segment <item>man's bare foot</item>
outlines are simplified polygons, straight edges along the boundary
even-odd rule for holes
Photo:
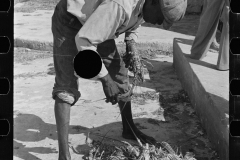
[[[222,71],[228,71],[229,69],[229,67],[216,67],[217,70]]]
[[[123,128],[122,137],[126,139],[136,140],[135,134],[139,140],[144,144],[146,143],[151,144],[155,144],[156,142],[156,140],[152,137],[146,135],[139,130],[135,125],[133,121],[131,107],[131,101],[130,101],[126,103],[120,100],[119,105],[121,113]]]
[[[65,155],[59,154],[59,156],[58,160],[71,160],[71,157],[69,153]]]
[[[213,42],[210,47],[211,49],[216,50],[218,51],[220,46],[217,42]]]

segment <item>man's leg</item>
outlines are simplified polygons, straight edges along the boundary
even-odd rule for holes
[[[73,60],[74,56],[64,56],[56,54],[58,53],[71,53],[71,51],[67,52],[68,48],[74,47],[74,45],[70,45],[67,39],[65,39],[65,40],[58,49],[58,52],[54,51],[54,66],[56,73],[55,83],[54,86],[52,96],[53,94],[53,98],[55,101],[55,107],[54,105],[55,116],[57,128],[58,139],[59,151],[59,160],[69,160],[71,159],[69,151],[68,140],[69,123],[70,119],[70,110],[71,106],[73,106],[79,98],[80,97],[80,93],[78,89],[77,77],[74,76],[74,69],[72,65]],[[54,48],[57,44],[58,43],[54,43]]]
[[[220,46],[216,39],[216,35],[212,42],[210,48],[215,50],[219,50],[219,46]]]
[[[56,121],[57,129],[58,140],[59,150],[59,160],[70,160],[71,158],[69,151],[68,140],[69,123],[70,119],[70,104],[67,103],[62,101],[62,100],[57,97],[55,100],[55,106],[54,108]]]
[[[54,108],[57,128],[58,137],[59,153],[59,160],[69,160],[71,159],[69,151],[68,140],[68,135],[70,116],[70,107],[74,105],[79,98],[80,97],[80,93],[78,89],[77,77],[74,76],[74,69],[72,65],[73,60],[74,56],[70,56],[54,55],[54,67],[56,72],[55,85],[54,83],[53,94],[53,99],[55,99],[55,104]],[[61,51],[58,50],[58,52],[54,52],[55,54],[61,52],[67,53],[71,53],[71,51],[67,52],[69,48],[73,49],[74,45],[69,44],[68,39],[65,39],[65,40],[59,48]],[[69,42],[74,44],[73,42]]]
[[[191,53],[190,57],[193,59],[202,59],[206,54],[207,53],[212,42],[215,37],[217,29],[217,26],[219,22],[219,18],[224,4],[224,0],[208,0],[207,3],[206,9],[204,11],[200,19],[199,27],[191,49]]]
[[[65,0],[61,0],[57,6],[55,10],[54,14],[52,18],[52,30],[54,39],[53,40],[53,51],[54,67],[56,74],[55,79],[55,83],[53,89],[52,96],[55,101],[55,105],[54,107],[58,138],[59,152],[59,160],[70,160],[71,158],[69,150],[68,139],[69,130],[70,112],[70,107],[76,103],[80,96],[80,92],[78,90],[78,78],[74,74],[73,60],[77,53],[78,53],[75,42],[75,36],[79,30],[82,25],[80,23],[77,19],[67,13],[66,8],[67,5]],[[60,22],[65,22],[66,24],[64,25]]]
[[[222,15],[223,19],[223,27],[221,36],[220,45],[218,60],[217,65],[217,69],[220,70],[228,70],[229,68],[229,7],[225,5],[224,8]]]
[[[146,135],[139,130],[134,123],[132,116],[131,103],[131,101],[126,102],[124,101],[119,101],[119,106],[121,114],[123,128],[122,137],[126,139],[129,139],[136,140],[136,136],[142,143],[155,144],[156,142],[156,140],[152,137]]]
[[[115,82],[119,88],[121,92],[121,93],[125,93],[129,90],[129,86],[128,69],[126,68],[124,63],[119,54],[114,40],[109,40],[105,42],[104,42],[98,46],[97,50],[99,54],[100,54],[107,69],[111,77]],[[131,104],[131,100],[120,100],[118,104],[121,114],[122,119],[123,131],[122,136],[127,139],[131,139],[136,140],[134,134],[135,133],[138,138],[144,143],[153,143],[155,142],[154,138],[148,136],[143,133],[139,130],[138,130],[133,121],[132,115]]]
[[[219,49],[219,45],[216,39],[216,33],[215,36],[210,46],[211,49],[218,50]],[[202,16],[205,11],[207,7],[207,1],[209,0],[204,0],[203,3],[203,8],[201,16]]]

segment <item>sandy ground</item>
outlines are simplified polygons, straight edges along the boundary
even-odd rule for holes
[[[184,154],[189,150],[194,152],[198,160],[217,160],[215,151],[211,149],[211,145],[208,140],[192,107],[186,94],[182,89],[181,84],[176,75],[172,66],[172,57],[163,55],[159,55],[150,61],[155,68],[148,67],[147,72],[145,76],[146,82],[134,90],[133,105],[133,111],[134,121],[141,131],[156,138],[160,142],[165,141],[174,147],[178,147]],[[56,127],[54,113],[54,102],[51,97],[51,94],[54,81],[54,77],[53,59],[51,58],[38,59],[31,61],[14,63],[14,154],[14,159],[19,160],[25,160],[44,159],[52,160],[58,158],[58,149]],[[91,131],[90,138],[97,140],[102,138],[93,134],[99,134],[104,135],[110,128],[110,131],[107,136],[118,140],[126,140],[121,137],[122,127],[118,106],[105,103],[105,100],[99,100],[105,98],[100,82],[79,79],[79,90],[82,95],[78,102],[71,108],[71,117],[69,139],[69,144],[72,149],[70,149],[73,160],[84,159],[87,155],[89,149],[85,143],[86,134]],[[113,141],[108,138],[103,142],[118,145],[117,141]],[[16,48],[15,53],[24,51]],[[132,143],[137,143],[134,141],[128,141]],[[28,49],[23,52],[28,52]]]
[[[172,57],[163,55],[159,55],[151,61],[155,68],[148,67],[148,71],[145,76],[146,82],[140,86],[136,87],[134,91],[133,102],[133,112],[134,122],[142,132],[152,136],[160,142],[164,141],[168,142],[171,146],[179,148],[183,153],[190,150],[194,152],[198,160],[216,160],[217,156],[205,134],[187,96],[183,90],[181,84],[176,75],[172,66]],[[32,160],[39,159],[56,160],[58,157],[58,149],[56,129],[56,124],[54,114],[54,102],[51,97],[52,88],[54,83],[54,76],[53,59],[50,57],[42,59],[38,59],[31,61],[15,62],[14,67],[14,159],[19,160]],[[107,131],[111,130],[106,136],[118,140],[126,140],[121,137],[122,126],[118,106],[105,103],[105,100],[99,100],[105,98],[100,82],[79,79],[79,90],[82,95],[78,102],[71,108],[71,117],[69,139],[70,151],[73,160],[86,159],[89,149],[85,143],[86,134],[91,132],[90,138],[96,140],[102,139],[94,134],[104,135]],[[198,14],[192,16],[188,16],[182,21],[176,24],[172,27],[172,31],[182,33],[188,35],[196,35],[199,18]],[[34,1],[30,2],[21,7],[15,9],[15,12],[30,12],[36,9],[43,9],[52,10],[54,6],[50,2],[44,5],[36,5]],[[26,52],[32,53],[34,51],[16,48],[15,53]],[[103,143],[118,145],[120,144],[107,138]],[[154,27],[145,23],[144,27]],[[132,143],[137,143],[134,141],[128,141]]]

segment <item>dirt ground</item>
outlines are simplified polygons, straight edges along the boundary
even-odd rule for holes
[[[132,96],[134,122],[141,131],[152,136],[159,142],[165,141],[169,143],[174,149],[178,148],[184,154],[188,151],[194,152],[195,156],[197,160],[217,160],[218,158],[201,126],[197,116],[192,108],[187,95],[183,90],[181,84],[176,75],[172,66],[172,56],[171,51],[165,52],[158,50],[146,49],[153,47],[145,46],[140,46],[141,52],[148,55],[154,68],[148,66],[145,77],[147,82],[135,88],[133,98]],[[56,124],[54,114],[54,102],[51,97],[52,88],[54,83],[54,76],[55,74],[51,52],[36,51],[23,48],[15,48],[14,53],[15,58],[14,67],[14,160],[32,160],[39,159],[56,160],[58,157],[58,149],[56,128]],[[105,103],[105,101],[100,99],[105,98],[100,82],[79,79],[79,90],[81,93],[81,98],[71,110],[71,115],[69,139],[70,152],[73,160],[86,159],[89,149],[85,143],[86,136],[90,131],[90,139],[99,140],[103,139],[98,135],[103,135],[110,130],[104,143],[114,145],[120,145],[118,141],[126,140],[121,137],[122,126],[118,106]],[[190,35],[195,35],[197,30],[199,15],[186,15],[181,22],[175,24],[170,30]],[[15,9],[14,12],[32,12],[39,9],[53,10],[58,0],[27,0],[22,6]],[[160,27],[147,24],[142,26],[151,27]],[[127,141],[131,143],[137,143],[134,141]]]
[[[201,126],[197,116],[192,108],[187,95],[183,90],[181,84],[176,75],[172,66],[172,55],[154,54],[150,62],[153,64],[154,68],[148,66],[145,76],[146,82],[135,88],[133,98],[132,96],[134,122],[141,131],[152,136],[159,142],[165,141],[169,143],[174,149],[178,148],[184,154],[188,151],[194,152],[195,156],[197,160],[214,160],[218,159],[216,153],[213,149],[204,131]],[[55,118],[54,115],[54,102],[51,97],[52,88],[54,83],[54,75],[53,60],[50,52],[35,51],[23,48],[15,48],[14,81],[14,159],[19,160],[23,160],[46,159],[50,160],[57,159],[58,155],[58,149]],[[72,157],[73,160],[86,159],[89,149],[85,143],[86,136],[90,131],[90,138],[96,140],[102,140],[99,135],[103,135],[110,130],[104,142],[105,144],[119,145],[118,140],[126,140],[121,137],[122,126],[118,106],[105,103],[105,101],[100,99],[105,98],[100,82],[79,79],[79,90],[82,95],[78,102],[71,108],[71,117],[69,139],[69,144]],[[127,141],[131,143],[137,143],[134,141]]]

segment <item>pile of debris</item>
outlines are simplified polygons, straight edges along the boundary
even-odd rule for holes
[[[89,152],[88,159],[91,160],[196,160],[193,153],[191,152],[187,152],[183,157],[183,154],[173,150],[171,146],[166,142],[158,143],[155,145],[148,145],[150,144],[143,145],[138,139],[138,145],[132,145],[129,143],[125,141],[121,141],[123,145],[121,146],[115,146],[107,144],[102,143],[103,138],[102,141],[94,141],[94,140],[89,143],[88,138],[87,136],[86,140],[86,144],[91,148]]]

